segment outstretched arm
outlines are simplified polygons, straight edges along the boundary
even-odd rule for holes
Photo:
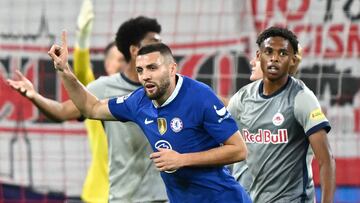
[[[33,86],[33,84],[18,70],[15,72],[16,76],[16,80],[7,79],[8,84],[15,90],[19,92],[20,94],[28,99],[35,105],[49,118],[56,121],[62,121],[79,118],[80,114],[76,107],[71,100],[66,101],[62,103],[44,97],[37,92]]]
[[[333,202],[335,189],[336,186],[335,181],[335,162],[331,152],[330,146],[327,137],[327,133],[323,129],[316,132],[309,136],[309,140],[312,148],[314,152],[316,158],[319,164],[320,172],[320,180],[322,195],[321,202],[328,203]]]
[[[99,100],[93,95],[89,92],[86,89],[79,81],[71,71],[68,62],[67,34],[64,30],[62,33],[62,42],[61,46],[57,45],[52,46],[48,53],[52,59],[54,63],[55,68],[61,76],[65,88],[67,91],[69,96],[79,110],[85,117],[90,118],[102,120],[115,120],[108,108],[108,99],[104,100]]]
[[[201,166],[224,165],[231,164],[245,159],[247,155],[247,150],[246,145],[239,131],[238,131],[235,133],[223,143],[223,145],[203,152],[187,153],[181,154],[173,150],[167,149],[159,149],[158,148],[159,152],[155,152],[150,155],[150,157],[154,162],[156,167],[161,171],[168,171],[175,170],[182,167],[191,166]]]

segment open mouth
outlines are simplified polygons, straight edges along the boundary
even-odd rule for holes
[[[151,92],[155,91],[156,87],[154,84],[148,83],[146,85],[145,83],[145,88],[149,93],[153,93]]]
[[[267,69],[269,73],[274,73],[274,74],[278,72],[279,70],[279,68],[278,67],[274,65],[271,65],[267,67]]]

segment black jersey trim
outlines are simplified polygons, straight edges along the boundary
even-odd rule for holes
[[[290,76],[289,75],[286,83],[285,85],[284,85],[279,89],[272,94],[270,95],[264,95],[263,92],[263,85],[264,87],[263,79],[260,83],[259,88],[259,94],[262,98],[267,99],[275,96],[279,94],[285,89],[286,89],[287,86],[290,85],[291,81],[292,81]]]
[[[141,86],[141,83],[137,82],[135,82],[131,80],[127,77],[126,77],[124,73],[120,73],[121,76],[124,80],[132,85],[137,86]]]
[[[328,121],[325,121],[309,129],[306,133],[307,136],[309,136],[314,133],[320,130],[320,129],[324,129],[327,133],[331,130],[331,127]]]

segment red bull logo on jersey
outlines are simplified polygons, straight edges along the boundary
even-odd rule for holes
[[[275,126],[280,126],[284,121],[285,120],[283,115],[282,114],[278,112],[279,113],[276,113],[273,117],[272,121]]]
[[[278,133],[277,134],[273,133],[269,130],[267,130],[259,129],[257,134],[250,133],[247,129],[243,129],[242,131],[242,135],[246,143],[251,143],[270,144],[278,144],[287,143],[288,141],[288,136],[287,129],[278,129]]]

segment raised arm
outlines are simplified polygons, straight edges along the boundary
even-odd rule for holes
[[[326,131],[322,129],[310,135],[309,138],[310,143],[313,150],[316,158],[319,164],[320,174],[320,180],[322,196],[320,202],[327,203],[333,202],[335,189],[336,185],[335,182],[336,178],[335,171],[335,163],[330,147],[327,137]]]
[[[160,151],[151,154],[150,157],[154,162],[156,167],[161,171],[168,171],[175,170],[182,167],[191,166],[203,166],[224,165],[231,164],[245,159],[247,155],[247,150],[246,145],[239,131],[236,131],[233,135],[224,142],[222,146],[205,151],[192,153],[187,153],[181,154],[175,151],[168,149],[157,149]]]
[[[67,34],[64,30],[62,33],[62,42],[61,46],[55,44],[51,48],[48,53],[52,59],[54,63],[55,68],[58,72],[63,82],[64,86],[67,91],[69,96],[79,110],[85,117],[90,118],[102,120],[115,120],[108,108],[108,99],[104,100],[99,100],[93,95],[89,92],[86,89],[78,80],[75,75],[71,71],[68,62]]]
[[[73,62],[74,66],[74,73],[82,84],[86,85],[95,79],[95,77],[92,70],[90,60],[90,56],[89,49],[82,49],[75,47],[74,52],[74,58]]]
[[[94,14],[92,2],[89,0],[84,0],[77,20],[76,41],[73,56],[73,63],[74,73],[79,80],[82,84],[86,85],[95,79],[92,69],[90,61],[90,40],[93,24],[94,18]]]
[[[52,120],[57,121],[63,121],[67,120],[76,119],[81,116],[79,111],[71,100],[68,100],[64,102],[60,102],[44,97],[37,92],[34,88],[32,83],[25,77],[24,77],[20,71],[16,71],[16,80],[7,79],[7,82],[13,89],[17,91],[23,96],[30,100],[33,104],[37,106],[41,112],[45,114],[45,116]],[[91,1],[84,1],[84,4],[80,13],[77,24],[76,44],[74,52],[74,70],[75,74],[79,77],[81,82],[85,85],[94,80],[94,76],[91,67],[90,61],[89,44],[92,27],[94,16],[93,9]]]
[[[35,105],[39,108],[39,110],[45,114],[49,118],[55,121],[63,121],[67,120],[76,119],[80,117],[80,113],[75,106],[71,100],[66,101],[62,103],[51,99],[46,98],[39,94],[35,89],[32,84],[18,69],[15,73],[16,75],[15,80],[7,79],[8,84],[15,90],[28,99]]]

